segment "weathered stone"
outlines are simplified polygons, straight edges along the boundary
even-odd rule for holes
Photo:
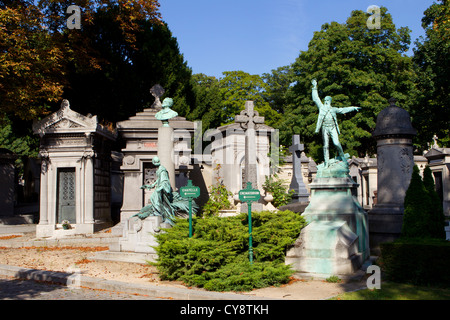
[[[301,160],[302,152],[304,149],[304,145],[300,143],[300,135],[292,135],[292,144],[289,150],[292,154],[292,167],[293,165],[292,179],[288,190],[294,190],[295,192],[292,198],[292,202],[308,202],[309,198],[309,194],[303,181],[302,166]]]
[[[161,121],[154,117],[159,110],[159,105],[156,100],[152,108],[147,108],[126,120],[117,123],[117,129],[127,146],[122,150],[123,156],[123,162],[120,168],[123,173],[123,201],[120,213],[120,223],[113,228],[113,233],[118,235],[122,234],[123,221],[125,221],[135,214],[147,203],[150,195],[153,191],[142,190],[136,191],[136,188],[142,185],[151,183],[156,169],[152,164],[153,157],[162,154],[157,150],[171,147],[166,145],[160,145],[167,142],[158,141],[158,133],[162,125]],[[171,177],[171,181],[175,190],[185,184],[187,179],[187,172],[193,168],[190,164],[191,146],[191,138],[194,132],[194,123],[189,121],[182,117],[170,118],[170,128],[163,129],[173,130],[173,135],[163,137],[171,140],[173,152],[173,159],[171,155],[169,161],[173,163],[174,173]],[[160,88],[152,88],[155,100],[161,97],[163,90]],[[166,159],[160,159],[163,164],[167,167]],[[163,154],[168,154],[164,150]]]
[[[404,207],[404,198],[411,178],[414,161],[412,139],[417,131],[412,127],[410,117],[407,111],[395,105],[395,99],[390,99],[390,106],[381,111],[377,118],[377,125],[372,135],[377,141],[377,203],[369,213],[370,247],[377,252],[378,243],[386,241],[391,241],[400,236],[402,226]]]
[[[117,136],[115,132],[99,124],[96,116],[84,116],[72,110],[67,100],[63,100],[60,109],[42,120],[33,122],[33,131],[41,137],[40,155],[41,159],[40,218],[36,230],[37,237],[65,236],[71,234],[85,234],[92,233],[100,229],[111,226],[110,191],[110,175],[111,147]],[[68,220],[72,228],[68,230],[61,230],[63,220]]]

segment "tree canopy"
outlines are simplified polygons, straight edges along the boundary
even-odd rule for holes
[[[92,113],[110,121],[120,121],[153,102],[149,89],[155,84],[159,83],[166,89],[166,93],[175,99],[175,109],[182,115],[186,115],[193,107],[194,98],[190,81],[192,73],[178,47],[177,41],[161,18],[158,0],[68,0],[58,1],[52,0],[24,1],[0,1],[0,10],[0,110],[2,114],[13,114],[23,119],[35,119],[59,108],[59,103],[62,98],[68,98],[80,113]],[[78,5],[81,10],[81,29],[68,29],[66,23],[68,16],[65,11],[71,5]]]
[[[424,13],[422,21],[422,25],[425,30],[426,37],[417,39],[413,59],[417,68],[419,93],[416,104],[412,111],[414,127],[418,130],[418,144],[425,148],[434,135],[437,135],[440,139],[441,144],[446,145],[450,142],[450,82],[448,74],[450,67],[450,6],[447,0],[439,0],[428,8]]]
[[[57,109],[62,98],[69,99],[75,110],[83,114],[92,113],[109,122],[121,121],[153,103],[149,88],[158,83],[166,89],[166,96],[174,97],[174,109],[189,120],[202,120],[204,130],[233,122],[235,114],[243,110],[246,100],[253,100],[257,111],[265,118],[267,124],[279,129],[281,145],[290,145],[292,134],[300,134],[308,154],[316,160],[321,160],[321,136],[314,133],[318,112],[311,98],[311,79],[318,79],[320,97],[332,96],[334,107],[360,106],[360,112],[340,115],[338,119],[341,131],[340,140],[345,151],[353,155],[375,154],[375,142],[371,135],[379,112],[387,106],[389,97],[396,97],[399,106],[411,112],[414,127],[420,132],[414,142],[419,149],[425,149],[433,134],[437,134],[442,145],[448,143],[450,122],[448,77],[450,45],[450,11],[447,0],[438,0],[425,11],[422,21],[427,36],[417,40],[413,58],[405,55],[410,45],[410,30],[406,27],[397,28],[387,8],[381,7],[381,29],[367,29],[368,12],[353,10],[345,23],[330,22],[323,24],[320,30],[315,32],[306,51],[302,51],[292,64],[280,67],[262,75],[253,75],[241,70],[223,72],[223,77],[218,79],[202,74],[193,75],[178,46],[177,40],[161,17],[158,0],[16,0],[0,0],[0,116],[5,119],[4,125],[5,133],[10,119],[33,120]],[[70,4],[81,7],[81,30],[67,29],[66,22],[68,16],[66,9]]]
[[[42,24],[44,19],[42,13],[29,1],[0,1],[0,117],[10,113],[23,119],[32,119],[46,113],[48,104],[58,101],[62,95],[64,84],[64,57],[63,52]]]
[[[358,106],[362,108],[359,112],[340,116],[338,120],[341,128],[340,140],[345,151],[353,155],[363,156],[367,153],[375,153],[375,143],[370,134],[375,127],[377,114],[388,105],[388,98],[393,97],[397,98],[399,105],[407,109],[411,106],[415,94],[414,72],[412,59],[404,54],[408,48],[410,41],[408,28],[396,28],[391,16],[383,6],[381,12],[382,29],[368,29],[366,25],[368,14],[362,11],[354,11],[344,24],[333,22],[324,24],[320,31],[315,32],[307,51],[302,51],[292,66],[294,86],[288,87],[286,113],[284,119],[280,126],[282,143],[289,143],[292,134],[299,133],[305,141],[310,155],[317,159],[321,158],[321,136],[314,133],[318,112],[311,98],[311,80],[315,78],[319,84],[319,95],[322,99],[329,94],[333,99],[332,105],[336,107]]]
[[[240,70],[238,71],[226,71],[222,73],[223,77],[218,79],[201,74],[195,74],[193,77],[193,84],[196,96],[196,107],[188,118],[192,120],[202,120],[202,125],[204,130],[231,123],[234,121],[234,117],[244,109],[245,105],[245,101],[250,100],[254,101],[255,109],[260,115],[265,117],[266,124],[273,125],[279,121],[282,117],[271,106],[266,97],[266,93],[269,89],[268,85],[260,75],[252,75]]]

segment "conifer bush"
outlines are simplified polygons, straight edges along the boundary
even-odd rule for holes
[[[434,182],[430,168],[427,166],[424,170],[423,182],[419,172],[418,165],[414,166],[410,184],[406,193],[404,203],[405,208],[404,213],[402,230],[401,234],[402,238],[428,238],[445,239],[445,232],[444,230],[445,218],[443,213],[442,202],[435,190]]]
[[[404,203],[404,212],[401,236],[405,238],[427,238],[429,235],[427,224],[427,220],[429,220],[428,213],[431,203],[430,199],[425,188],[421,178],[419,168],[415,164],[409,186],[406,192]]]
[[[444,218],[441,200],[435,190],[434,182],[429,166],[424,169],[423,182],[420,176],[418,167],[414,166],[410,184],[405,196],[405,207],[401,237],[395,241],[380,244],[381,254],[381,266],[388,280],[419,285],[431,285],[448,286],[450,282],[450,275],[448,271],[450,247],[450,243],[445,241]]]
[[[429,208],[430,220],[429,228],[429,232],[432,238],[445,239],[445,217],[443,212],[443,208],[442,201],[435,189],[435,185],[431,170],[429,166],[426,166],[424,170],[423,177],[423,183],[426,190],[430,198],[431,204]]]
[[[178,218],[175,226],[156,236],[159,245],[155,248],[158,254],[157,266],[162,280],[174,280],[183,281],[186,285],[202,287],[208,290],[219,291],[245,291],[268,286],[276,286],[288,282],[293,273],[290,267],[283,264],[287,247],[293,244],[306,224],[301,214],[290,211],[280,211],[276,213],[270,212],[252,213],[253,243],[254,260],[253,264],[249,264],[248,249],[248,217],[245,212],[237,216],[224,218],[215,217],[193,218],[194,237],[189,238],[189,225],[187,220]]]

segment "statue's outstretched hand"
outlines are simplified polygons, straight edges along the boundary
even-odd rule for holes
[[[317,86],[317,81],[318,80],[314,79],[312,81],[313,88],[316,88]]]

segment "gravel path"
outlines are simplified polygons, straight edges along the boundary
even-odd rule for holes
[[[186,288],[181,282],[167,281],[160,281],[156,267],[140,264],[122,262],[100,261],[94,261],[89,258],[100,250],[108,250],[104,243],[90,243],[84,246],[74,244],[42,247],[34,246],[12,248],[11,246],[5,244],[24,240],[31,235],[24,234],[26,236],[2,240],[0,244],[0,264],[33,269],[66,272],[80,272],[85,276],[130,283]],[[357,290],[366,286],[365,279],[359,281],[336,283],[329,283],[323,280],[306,280],[296,281],[281,287],[272,287],[255,290],[245,293],[257,297],[262,297],[286,300],[307,300],[325,299],[347,291]],[[55,292],[55,295],[73,294],[72,299],[77,299],[77,295],[83,296],[83,290],[72,293],[68,288],[60,287],[56,290],[43,289],[42,297],[36,292],[24,290],[25,297],[32,299],[39,299]],[[18,283],[10,279],[1,279],[2,285],[0,292],[7,295],[12,286]],[[14,289],[19,293],[8,296],[0,296],[0,299],[21,299],[20,289]],[[90,297],[95,293],[90,294],[86,293],[86,297]],[[18,287],[22,287],[25,283],[22,281]],[[191,288],[195,290],[206,291],[198,288]],[[103,298],[108,299],[106,294]]]

